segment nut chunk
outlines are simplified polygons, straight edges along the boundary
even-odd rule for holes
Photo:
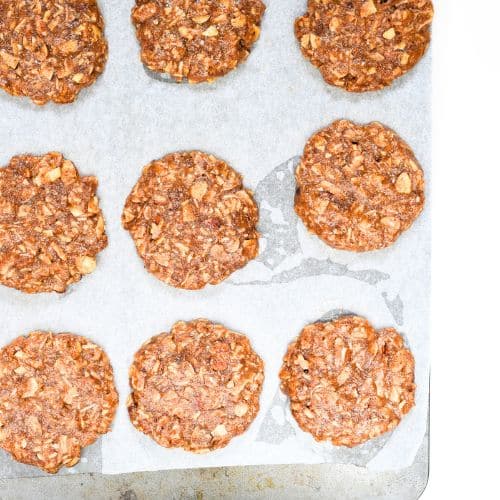
[[[135,242],[137,250],[147,269],[159,279],[176,287],[187,289],[201,289],[207,284],[214,285],[224,280],[233,272],[242,267],[258,254],[258,235],[256,228],[258,217],[258,209],[250,192],[242,187],[242,177],[225,163],[211,155],[197,151],[173,153],[144,167],[142,175],[127,200],[122,216],[123,225],[130,233]]]
[[[309,0],[307,14],[295,20],[295,33],[301,47],[302,52],[321,72],[326,82],[353,92],[360,92],[382,89],[414,67],[424,54],[430,42],[430,27],[433,16],[433,6],[431,0],[355,0],[349,1],[327,0]]]
[[[246,431],[259,411],[259,401],[263,380],[263,362],[253,350],[247,338],[222,326],[201,319],[196,321],[176,323],[169,334],[163,333],[149,340],[136,354],[130,370],[130,383],[132,391],[128,401],[129,416],[134,426],[164,447],[181,447],[188,451],[201,453],[225,447],[232,438]]]
[[[186,79],[191,83],[211,81],[226,74],[247,58],[254,42],[258,39],[260,32],[260,23],[266,7],[260,0],[169,0],[136,0],[136,5],[132,11],[132,18],[141,47],[141,57],[144,64],[151,70],[168,74],[179,81]]]
[[[38,467],[46,472],[55,473],[63,466],[72,467],[79,461],[81,450],[109,431],[117,406],[118,398],[113,379],[113,371],[107,356],[102,349],[85,338],[67,333],[55,334],[37,331],[26,337],[19,337],[0,351],[0,447],[10,453],[15,460]]]
[[[44,104],[50,101],[58,103],[71,103],[82,89],[92,84],[103,71],[107,57],[107,44],[103,34],[104,24],[96,0],[1,0],[0,5],[0,86],[12,95],[29,97],[36,104]]]
[[[303,156],[296,172],[297,190],[295,200],[295,210],[308,229],[334,248],[359,252],[382,249],[394,243],[403,231],[409,228],[422,211],[424,203],[424,182],[423,173],[408,145],[391,130],[378,123],[371,123],[367,125],[357,125],[345,119],[333,123],[312,136],[306,144]]]
[[[303,431],[311,433],[317,441],[329,440],[334,445],[352,447],[394,429],[414,405],[415,388],[414,379],[414,359],[411,353],[405,346],[402,338],[392,327],[377,331],[363,318],[355,316],[344,316],[336,320],[323,323],[319,322],[305,327],[297,339],[289,347],[284,359],[280,375],[282,389],[290,398],[292,414]]]
[[[104,229],[104,220],[96,197],[97,181],[96,177],[80,177],[73,163],[58,153],[53,152],[42,156],[23,155],[12,158],[8,166],[0,169],[0,283],[29,293],[48,292],[64,292],[69,285],[80,280],[83,275],[91,273],[96,267],[96,255],[107,246],[107,238]]]

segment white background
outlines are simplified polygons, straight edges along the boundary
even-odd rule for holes
[[[433,238],[433,283],[431,395],[431,466],[429,483],[422,499],[500,499],[499,464],[500,330],[498,315],[500,307],[500,253],[498,236],[500,229],[500,128],[499,123],[500,7],[497,1],[436,0],[436,19],[433,30],[434,85]]]

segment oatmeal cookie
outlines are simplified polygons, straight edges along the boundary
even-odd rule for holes
[[[103,35],[104,24],[96,0],[1,0],[0,5],[0,86],[12,95],[29,97],[34,103],[41,105],[51,101],[58,103],[69,103],[74,101],[80,91],[93,83],[103,71],[107,57],[107,43]]]
[[[132,11],[132,19],[141,48],[141,57],[144,64],[153,71],[167,73],[178,81],[185,79],[191,83],[211,81],[226,74],[247,58],[254,43],[259,38],[261,21],[266,6],[259,0],[136,0],[136,5]]]
[[[282,390],[290,397],[292,414],[303,431],[311,434],[318,441],[328,440],[334,445],[352,447],[394,429],[414,405],[415,390],[414,377],[414,360],[412,354],[404,345],[402,337],[392,327],[377,331],[363,318],[355,316],[345,316],[333,321],[310,324],[303,329],[298,338],[288,348],[280,374]]]
[[[64,292],[69,285],[80,280],[83,275],[91,273],[96,267],[96,254],[106,247],[107,239],[104,228],[104,220],[96,197],[97,181],[96,177],[80,177],[73,163],[58,153],[52,152],[41,156],[25,155],[13,157],[8,166],[0,169],[0,283],[28,293],[49,292]]]
[[[231,331],[222,326],[201,319],[196,321],[176,323],[169,334],[163,333],[144,344],[136,354],[130,370],[130,383],[132,391],[128,401],[129,416],[134,426],[164,447],[181,447],[188,451],[202,453],[225,447],[231,439],[245,432],[259,412],[259,399],[264,377],[262,360],[253,350],[246,336]]]
[[[333,123],[312,136],[306,144],[303,156],[296,172],[297,190],[295,200],[295,209],[307,228],[329,245],[338,249],[362,252],[385,248],[395,242],[402,232],[409,228],[422,211],[424,204],[424,180],[423,173],[408,145],[391,130],[376,122],[365,125],[357,125],[345,119]]]
[[[38,467],[46,472],[55,473],[63,466],[72,467],[80,460],[81,449],[93,443],[103,434],[109,431],[117,406],[118,398],[113,379],[113,371],[107,356],[102,349],[85,338],[67,333],[55,334],[38,331],[23,337],[19,337],[0,351],[0,447],[10,453],[15,460]]]
[[[242,187],[242,177],[224,162],[210,155],[197,151],[170,154],[147,165],[126,202],[122,217],[123,226],[131,235],[147,269],[159,279],[178,288],[199,289],[208,284],[216,284],[224,280],[233,272],[242,267],[258,254],[258,234],[256,229],[258,210],[251,193]]]
[[[353,92],[361,92],[382,89],[413,68],[423,56],[430,42],[430,29],[433,16],[433,5],[431,0],[357,0],[347,1],[327,0],[309,0],[307,14],[295,20],[295,34],[300,43],[302,52],[321,72],[325,82]]]

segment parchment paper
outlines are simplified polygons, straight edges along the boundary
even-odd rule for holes
[[[105,19],[110,55],[104,75],[72,105],[38,107],[0,91],[0,165],[6,165],[13,154],[59,151],[76,163],[80,173],[98,176],[100,202],[106,218],[109,247],[99,255],[97,270],[63,294],[28,295],[0,286],[1,346],[35,329],[67,331],[88,336],[104,348],[112,360],[121,400],[113,431],[85,451],[83,461],[70,472],[99,471],[106,473],[231,465],[342,462],[379,470],[398,469],[410,466],[423,440],[427,423],[429,360],[428,339],[430,244],[429,201],[419,220],[389,250],[360,254],[332,250],[306,231],[293,212],[294,169],[308,136],[337,119],[346,118],[359,122],[379,121],[393,128],[411,145],[425,171],[428,197],[430,190],[430,58],[429,53],[412,72],[382,92],[354,95],[325,85],[317,70],[302,57],[293,33],[293,20],[304,11],[306,0],[268,0],[261,37],[246,63],[212,85],[187,86],[159,81],[148,76],[139,59],[138,45],[129,18],[132,1],[101,0],[100,5]],[[221,285],[198,292],[181,291],[165,285],[145,271],[128,234],[120,226],[120,216],[125,199],[146,163],[172,151],[197,148],[218,155],[243,174],[246,187],[253,189],[261,207],[261,256]],[[248,335],[267,367],[259,415],[246,434],[233,440],[225,449],[199,456],[178,450],[163,449],[133,428],[124,405],[128,394],[128,368],[135,352],[149,337],[169,329],[175,321],[192,319],[204,316]],[[394,432],[351,450],[318,443],[298,428],[279,389],[278,371],[288,344],[306,323],[349,311],[365,316],[377,327],[393,326],[403,333],[416,358],[417,405]],[[15,463],[0,450],[0,476],[41,475],[37,469]]]

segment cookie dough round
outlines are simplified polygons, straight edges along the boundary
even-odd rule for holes
[[[414,360],[412,354],[404,345],[402,337],[392,327],[377,331],[363,318],[355,316],[345,316],[333,321],[310,324],[303,329],[298,338],[289,346],[280,374],[282,390],[290,397],[292,414],[303,431],[311,434],[318,441],[328,440],[334,445],[352,447],[394,429],[414,405],[415,390],[414,377]]]
[[[97,181],[96,177],[80,177],[74,165],[59,153],[52,152],[41,156],[25,155],[13,157],[8,166],[0,169],[0,283],[28,293],[49,292],[64,292],[69,285],[80,280],[82,276],[93,271],[96,265],[96,255],[107,246],[107,238],[104,229],[104,220],[96,197]]]
[[[136,354],[130,370],[130,383],[132,391],[128,401],[129,416],[134,426],[164,447],[180,447],[190,452],[202,453],[225,447],[231,439],[245,432],[259,412],[259,399],[264,378],[262,361],[252,348],[247,337],[229,330],[223,326],[201,319],[196,321],[176,323],[169,334],[163,333],[144,344]]]
[[[309,0],[307,13],[295,20],[295,34],[300,43],[302,52],[314,66],[318,67],[327,83],[340,87],[352,92],[361,92],[382,89],[413,68],[423,56],[430,42],[430,28],[433,16],[433,6],[431,0],[355,0],[351,1],[321,0]]]
[[[242,177],[224,162],[211,155],[196,151],[172,153],[147,165],[126,202],[122,217],[123,225],[130,233],[147,269],[159,279],[175,287],[187,289],[199,289],[208,284],[214,285],[224,280],[233,272],[242,267],[258,254],[258,234],[256,228],[258,217],[258,208],[250,192],[242,187]]]
[[[0,3],[0,86],[12,95],[29,97],[34,103],[41,105],[51,101],[58,103],[72,103],[83,88],[93,84],[103,70],[107,59],[107,43],[103,35],[104,23],[95,0],[5,0]]]
[[[154,71],[168,74],[179,81],[186,79],[191,83],[209,82],[226,74],[247,58],[254,43],[259,38],[261,21],[266,6],[259,0],[169,0],[136,0],[136,5],[132,11],[132,19],[141,48],[141,59],[148,68]]]
[[[365,125],[358,125],[342,119],[333,123],[312,136],[306,144],[303,156],[296,172],[297,190],[295,200],[295,210],[307,228],[329,245],[337,249],[361,252],[381,249],[393,244],[403,231],[409,228],[422,211],[424,204],[424,180],[423,173],[408,145],[391,130],[376,122]]]
[[[108,358],[101,348],[83,337],[67,333],[56,334],[38,331],[23,337],[19,337],[0,351],[0,447],[10,453],[15,460],[38,467],[46,472],[55,473],[63,466],[72,467],[79,461],[82,448],[88,446],[109,431],[117,406],[118,398],[113,379],[113,371]]]

